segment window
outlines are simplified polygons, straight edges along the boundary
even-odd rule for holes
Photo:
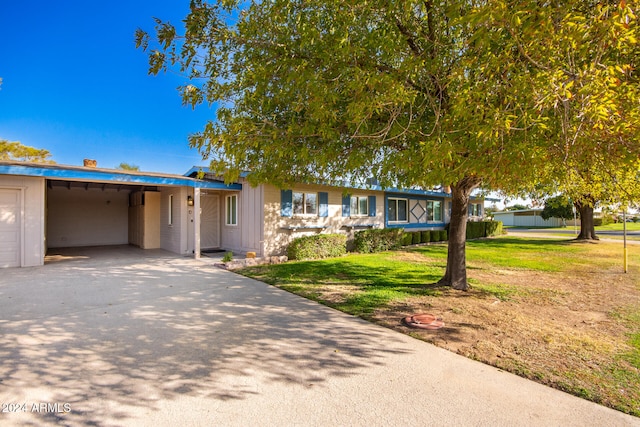
[[[228,226],[237,226],[237,195],[226,196],[226,212],[225,219],[226,217],[225,224]]]
[[[173,201],[174,197],[173,195],[169,195],[168,206],[168,225],[173,225]]]
[[[292,197],[293,207],[293,214],[298,215],[318,215],[318,198],[316,193],[304,193],[294,192]]]
[[[394,199],[390,198],[388,201],[388,222],[407,222],[407,199]]]
[[[482,208],[481,204],[469,204],[469,216],[475,216],[477,217],[482,216]]]
[[[351,196],[350,208],[350,212],[351,216],[366,216],[369,214],[368,205],[368,197],[358,196]]]
[[[442,201],[427,201],[427,221],[436,222],[442,222]]]

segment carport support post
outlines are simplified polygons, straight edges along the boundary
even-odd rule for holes
[[[200,203],[200,188],[194,187],[194,259],[200,259],[201,255],[200,224],[200,216],[201,212]]]

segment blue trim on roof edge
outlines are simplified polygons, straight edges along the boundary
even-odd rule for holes
[[[78,181],[86,180],[128,184],[144,184],[166,186],[183,186],[196,188],[230,190],[242,190],[242,184],[233,184],[227,185],[219,181],[207,181],[184,177],[178,175],[173,176],[134,174],[77,168],[66,168],[58,166],[46,166],[4,165],[0,165],[0,174],[7,175],[17,175],[42,177],[52,179],[62,179]]]

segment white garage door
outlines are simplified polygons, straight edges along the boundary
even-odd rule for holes
[[[20,257],[21,249],[21,226],[20,222],[21,214],[21,191],[12,189],[0,189],[0,267],[19,267],[21,259]]]

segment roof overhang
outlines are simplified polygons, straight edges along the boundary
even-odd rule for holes
[[[54,180],[61,180],[77,182],[97,182],[130,185],[159,186],[180,186],[205,189],[230,190],[241,190],[243,185],[235,183],[228,185],[221,181],[207,180],[200,180],[179,175],[140,172],[70,166],[13,162],[0,162],[0,175],[11,175],[41,177]]]

